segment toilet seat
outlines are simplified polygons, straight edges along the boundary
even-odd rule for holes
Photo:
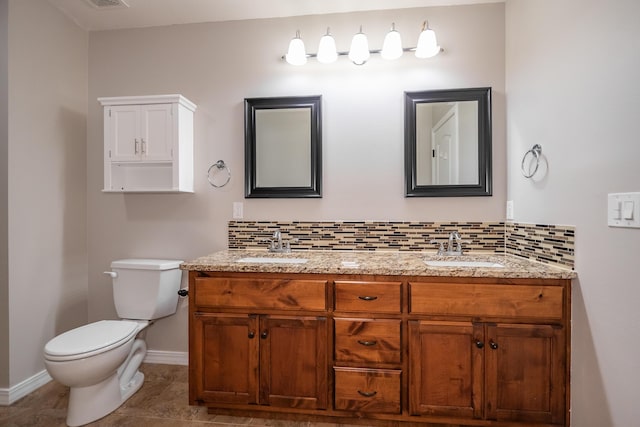
[[[103,320],[70,330],[54,338],[47,343],[44,351],[46,359],[52,361],[68,361],[90,357],[110,350],[124,344],[133,338],[141,328],[139,323],[134,321],[120,320]]]

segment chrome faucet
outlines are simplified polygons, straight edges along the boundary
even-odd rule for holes
[[[276,251],[281,251],[282,249],[282,240],[281,231],[278,229],[276,229],[273,234],[272,239],[273,237],[273,244],[274,248],[272,248]]]
[[[459,235],[458,231],[455,231],[451,232],[448,239],[448,243],[447,252],[450,254],[458,255],[462,255],[461,240],[460,233]],[[455,239],[456,244],[456,248],[454,249],[453,243]]]
[[[269,252],[278,253],[290,253],[291,251],[290,243],[299,241],[296,239],[291,239],[287,241],[282,241],[282,235],[280,229],[276,229],[273,234],[271,239],[265,239],[265,241],[269,243],[268,250]]]
[[[449,234],[448,238],[448,242],[446,250],[445,250],[443,242],[439,242],[435,240],[432,240],[431,243],[439,245],[437,255],[442,256],[450,256],[463,255],[462,243],[463,243],[460,235],[458,231],[454,231]],[[453,246],[455,241],[455,247]]]

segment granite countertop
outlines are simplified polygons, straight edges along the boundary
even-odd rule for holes
[[[182,264],[180,269],[194,271],[240,272],[277,273],[344,274],[428,276],[511,278],[564,279],[571,279],[577,276],[575,271],[513,256],[489,253],[472,253],[461,256],[437,256],[435,252],[365,251],[296,251],[287,254],[271,253],[265,250],[223,250]],[[426,265],[425,260],[478,261],[502,264],[504,267],[438,267]],[[273,258],[275,262],[245,262],[237,261],[244,258]],[[298,262],[302,259],[307,262]]]

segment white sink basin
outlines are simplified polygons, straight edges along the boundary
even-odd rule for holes
[[[247,263],[252,263],[265,264],[269,263],[278,264],[304,264],[309,260],[302,258],[295,258],[263,257],[246,257],[237,260],[236,262]]]
[[[473,261],[451,260],[426,260],[425,262],[428,266],[439,267],[467,267],[471,268],[475,267],[492,268],[502,268],[505,266],[499,263],[484,261]]]

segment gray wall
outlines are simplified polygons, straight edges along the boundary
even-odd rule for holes
[[[8,31],[8,74],[8,112],[2,116],[8,118],[8,157],[1,156],[8,162],[8,189],[7,202],[0,202],[0,206],[6,206],[8,218],[8,277],[6,310],[2,305],[2,319],[8,319],[9,336],[1,336],[0,348],[9,354],[9,385],[14,385],[43,370],[42,349],[47,340],[59,333],[87,322],[86,193],[86,126],[88,66],[88,34],[47,2],[9,0]],[[4,353],[0,359],[6,362]]]
[[[506,163],[504,85],[504,4],[400,10],[379,12],[188,25],[90,33],[88,135],[89,320],[115,317],[109,279],[102,274],[112,260],[123,257],[164,257],[190,259],[226,248],[227,221],[231,219],[233,201],[244,201],[245,220],[458,220],[493,221],[503,218],[506,189]],[[403,175],[403,91],[490,86],[494,87],[494,196],[477,198],[405,198]],[[199,106],[195,115],[195,193],[186,195],[102,194],[102,112],[96,97],[180,92]],[[268,199],[243,199],[243,99],[250,96],[323,95],[323,198],[314,200]],[[348,50],[351,37],[362,23],[372,48],[379,47],[393,20],[408,46],[415,45],[423,19],[428,19],[447,52],[430,60],[419,60],[410,54],[395,62],[387,62],[377,57],[359,68],[344,58],[329,66],[312,62],[303,67],[290,66],[279,59],[299,28],[310,52],[315,52],[320,37],[330,25],[340,50]],[[187,307],[181,304],[177,315],[160,321],[148,330],[149,348],[158,350],[187,351]],[[207,167],[222,158],[233,172],[229,186],[215,190],[206,180]]]
[[[638,285],[638,256],[640,248],[640,230],[607,228],[607,192],[640,191],[640,142],[640,85],[638,81],[640,74],[640,3],[636,0],[566,0],[561,2],[550,0],[508,1],[506,10],[509,198],[514,200],[516,220],[537,223],[572,224],[576,226],[576,267],[579,277],[574,283],[573,300],[572,373],[572,425],[581,427],[630,426],[638,424],[637,386],[640,382],[640,344],[638,340],[640,289]],[[548,173],[535,180],[527,180],[520,174],[520,164],[523,153],[536,143],[541,144],[548,163]]]

